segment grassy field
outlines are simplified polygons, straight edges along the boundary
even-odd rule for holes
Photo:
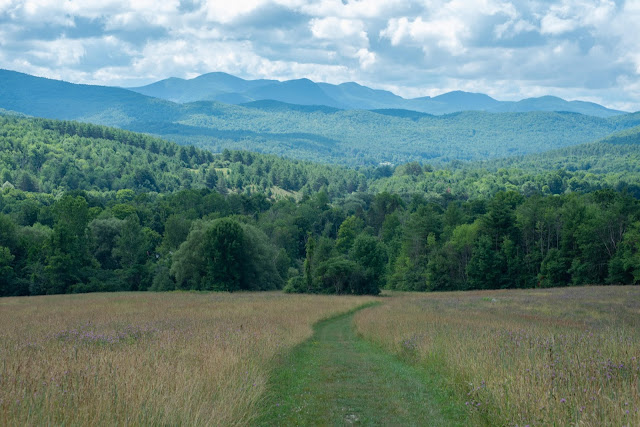
[[[466,406],[475,424],[506,425],[579,425],[590,426],[613,425],[640,425],[640,287],[584,287],[540,290],[521,290],[426,294],[396,294],[385,304],[358,312],[355,317],[358,333],[388,350],[448,380],[448,387],[455,389],[461,404]]]
[[[260,413],[266,383],[277,358],[312,335],[312,324],[322,319],[354,308],[373,299],[368,297],[296,296],[277,293],[206,294],[188,293],[128,293],[54,296],[0,299],[0,425],[38,425],[55,424],[78,425],[152,424],[157,425],[248,425]]]
[[[389,403],[402,413],[407,394],[432,411],[411,419],[445,420],[436,414],[456,414],[455,404],[472,424],[503,425],[640,425],[640,287],[585,287],[555,289],[422,294],[394,294],[388,298],[287,295],[280,293],[138,293],[71,295],[0,299],[0,425],[67,424],[245,425],[259,422],[262,414],[272,413],[268,423],[299,415],[283,413],[287,406],[297,407],[312,394],[317,396],[307,412],[321,424],[322,413],[343,405],[352,412],[334,414],[336,420],[378,423],[394,416],[383,404]],[[312,340],[313,325],[323,319],[352,310],[373,300],[380,304],[358,311],[353,318],[356,331],[373,345],[353,336],[350,316],[319,324]],[[279,393],[269,385],[289,384]]]

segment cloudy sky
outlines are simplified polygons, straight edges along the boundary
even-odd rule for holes
[[[142,85],[171,76],[189,78],[211,71],[223,71],[245,78],[305,78],[333,83],[355,81],[372,87],[388,89],[406,97],[435,95],[452,90],[483,92],[503,101],[550,94],[569,99],[583,99],[630,111],[640,110],[640,0],[568,0],[554,1],[512,0],[161,0],[0,0],[0,67],[78,83],[130,86]]]

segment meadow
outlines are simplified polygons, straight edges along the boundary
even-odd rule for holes
[[[358,333],[413,364],[420,365],[433,375],[442,376],[459,397],[459,404],[468,408],[474,424],[499,425],[573,425],[590,426],[613,425],[640,426],[640,287],[581,287],[531,290],[511,290],[418,294],[396,294],[385,304],[358,312],[355,321]]]
[[[232,294],[208,293],[132,293],[69,295],[0,299],[0,425],[121,425],[125,424],[182,425],[247,425],[259,415],[269,373],[281,355],[311,336],[313,324],[324,318],[348,311],[369,301],[372,297],[351,297],[296,295],[269,292]]]
[[[376,304],[353,314],[355,331],[374,346],[350,342],[368,351],[361,356],[387,360],[375,353],[379,348],[418,368],[426,387],[446,392],[475,425],[628,425],[640,425],[640,288],[619,286],[436,293],[390,293],[383,298],[285,294],[278,292],[246,293],[119,293],[6,298],[0,300],[0,425],[111,425],[115,424],[194,425],[249,425],[258,423],[271,404],[270,383],[298,345],[312,337],[315,323],[377,300]],[[345,337],[340,351],[332,349],[332,363],[352,360]],[[304,386],[323,381],[320,374],[305,379]],[[305,400],[326,399],[328,395],[305,396]],[[315,335],[310,345],[318,345],[322,338]],[[313,365],[302,359],[301,371]],[[424,405],[444,405],[437,400]],[[387,396],[402,388],[400,383]]]

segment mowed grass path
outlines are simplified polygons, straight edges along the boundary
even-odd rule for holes
[[[353,424],[376,425],[464,425],[464,415],[448,402],[449,396],[440,389],[435,388],[434,380],[426,377],[424,373],[357,336],[353,327],[353,312],[320,322],[316,325],[314,336],[285,357],[268,385],[268,393],[266,401],[267,411],[259,420],[258,425],[346,425]]]

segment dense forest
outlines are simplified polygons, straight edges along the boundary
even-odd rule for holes
[[[383,111],[337,110],[320,106],[300,106],[263,101],[241,106],[204,102],[181,105],[178,119],[139,120],[136,116],[127,115],[123,123],[111,110],[96,115],[80,117],[83,121],[118,126],[134,131],[155,134],[183,144],[190,144],[218,152],[225,148],[264,152],[311,161],[339,164],[347,166],[374,165],[387,162],[398,164],[413,161],[436,163],[445,163],[452,160],[472,161],[541,152],[555,148],[589,142],[616,132],[640,125],[640,114],[630,114],[606,118],[593,117],[574,113],[550,112],[508,113],[465,112],[439,116],[433,116],[402,110]]]
[[[447,167],[416,163],[351,169],[283,159],[276,156],[229,150],[217,154],[126,131],[82,123],[0,116],[0,295],[18,295],[127,290],[249,290],[284,289],[291,292],[343,293],[378,293],[379,289],[428,290],[480,289],[640,282],[640,206],[636,166],[629,165],[627,173],[617,170],[633,152],[637,156],[638,132],[565,151],[565,156],[581,156],[586,163],[576,160],[570,170],[534,169],[532,159],[523,157],[519,163],[483,165],[457,163]],[[597,159],[604,151],[615,160],[609,169],[602,163],[593,170],[589,156]]]

